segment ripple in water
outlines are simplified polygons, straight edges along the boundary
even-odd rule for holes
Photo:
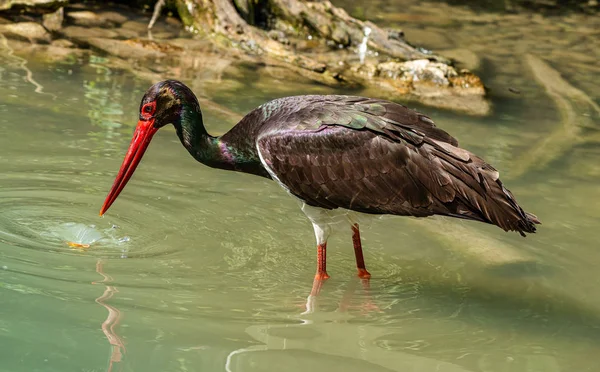
[[[0,191],[0,242],[12,247],[64,254],[87,255],[108,258],[144,258],[169,255],[178,251],[182,247],[165,242],[163,233],[157,230],[149,230],[142,217],[152,215],[157,212],[141,202],[121,201],[129,207],[126,214],[112,215],[108,218],[99,218],[96,213],[97,201],[94,195],[78,190],[65,191],[60,189],[62,182],[57,181],[58,185],[53,185],[43,190],[27,186],[9,185]],[[0,181],[9,176],[0,174]]]

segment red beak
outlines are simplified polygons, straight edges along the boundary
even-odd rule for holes
[[[157,132],[158,128],[154,128],[154,119],[144,121],[140,120],[137,125],[131,142],[120,169],[111,189],[107,196],[100,212],[101,217],[109,208],[116,199],[127,183],[133,174],[136,168],[140,162],[153,136]]]

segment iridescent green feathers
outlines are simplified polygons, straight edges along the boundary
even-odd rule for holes
[[[181,82],[174,80],[166,80],[151,87],[142,100],[142,105],[151,100],[156,101],[157,111],[155,115],[157,117],[156,124],[162,126],[167,124],[182,125],[184,132],[191,132],[206,133],[202,120],[202,116],[199,103],[193,92]]]

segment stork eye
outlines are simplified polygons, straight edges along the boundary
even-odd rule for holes
[[[142,113],[146,115],[152,115],[154,112],[156,107],[156,103],[154,102],[149,102],[142,107]]]

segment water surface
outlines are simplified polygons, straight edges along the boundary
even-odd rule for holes
[[[363,231],[366,260],[373,277],[367,293],[355,273],[349,230],[331,238],[328,270],[331,275],[311,314],[303,313],[314,275],[315,253],[312,228],[295,203],[274,183],[258,177],[210,169],[192,160],[169,127],[157,134],[134,178],[105,217],[97,217],[99,209],[117,171],[135,125],[139,100],[150,83],[124,72],[103,67],[101,57],[72,64],[41,64],[33,58],[25,61],[39,87],[27,81],[22,62],[3,49],[0,58],[0,362],[0,371],[334,371],[593,371],[600,362],[599,240],[600,234],[598,115],[590,104],[568,95],[561,96],[576,115],[577,137],[573,139],[544,142],[560,130],[565,108],[536,79],[526,55],[542,58],[570,84],[598,103],[598,69],[585,64],[585,54],[593,56],[600,48],[584,27],[593,28],[595,21],[580,15],[534,23],[529,16],[513,16],[513,25],[497,15],[474,15],[461,8],[434,10],[408,2],[413,8],[383,3],[381,8],[349,9],[380,20],[386,26],[400,26],[421,45],[444,52],[461,47],[478,57],[474,67],[490,87],[494,113],[482,119],[410,104],[426,112],[468,148],[494,164],[521,204],[543,221],[538,233],[525,239],[482,224],[435,219],[387,218]],[[273,97],[305,93],[345,93],[242,66],[230,66],[213,82],[194,77],[195,71],[181,77],[202,96],[231,109],[232,114],[205,108],[205,119],[210,132],[223,133],[236,122],[238,115]],[[515,23],[528,32],[524,38],[515,34]],[[68,246],[69,241],[91,245],[87,248]]]

